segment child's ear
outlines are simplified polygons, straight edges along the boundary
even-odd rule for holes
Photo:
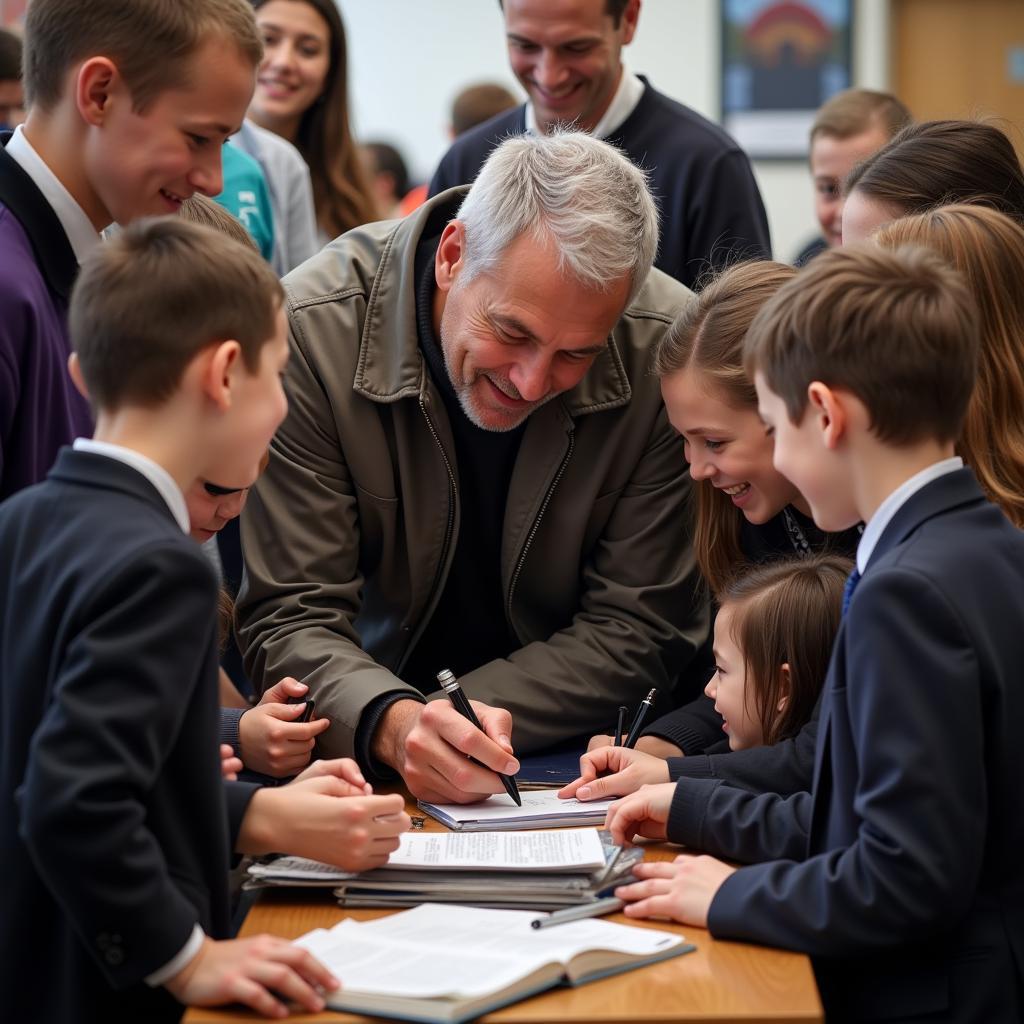
[[[435,277],[438,288],[443,294],[450,291],[457,273],[464,266],[465,244],[465,229],[462,221],[454,220],[448,223],[443,232],[435,257]]]
[[[87,124],[97,127],[102,125],[109,110],[110,99],[121,79],[116,66],[109,58],[97,56],[89,58],[79,68],[75,77],[75,100],[78,111]]]
[[[790,665],[787,661],[780,668],[779,691],[780,695],[777,705],[777,712],[782,713],[788,705],[789,698],[791,691],[791,670]]]
[[[825,447],[831,450],[835,449],[845,434],[847,423],[847,413],[841,399],[833,389],[819,381],[813,381],[808,386],[807,392],[810,408],[808,413],[816,417]]]
[[[73,352],[68,359],[68,368],[69,374],[78,392],[87,400],[89,400],[88,390],[83,377],[79,360],[77,354]]]
[[[225,340],[214,344],[197,357],[203,359],[200,374],[203,390],[207,397],[214,402],[219,411],[225,412],[230,408],[235,374],[241,363],[241,346],[236,340]]]

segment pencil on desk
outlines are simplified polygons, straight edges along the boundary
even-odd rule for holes
[[[534,919],[531,923],[531,927],[536,930],[574,921],[616,912],[624,907],[624,901],[616,897],[607,897],[591,903],[552,912],[546,917]]]

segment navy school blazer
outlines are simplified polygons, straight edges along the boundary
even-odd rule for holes
[[[970,471],[962,469],[931,482],[900,507],[877,544],[838,634],[823,697],[812,794],[749,794],[714,780],[681,780],[669,825],[669,838],[753,864],[728,877],[711,904],[708,924],[714,936],[773,945],[810,953],[829,1021],[928,1020],[958,1022],[1024,1021],[1024,536],[983,495]],[[699,822],[685,812],[703,803]]]
[[[0,855],[0,874],[5,892],[0,922],[0,1006],[5,1020],[59,1022],[176,1020],[183,1010],[164,989],[146,987],[143,979],[166,964],[184,945],[196,923],[216,939],[229,935],[228,857],[254,786],[222,783],[219,766],[215,580],[198,546],[183,534],[156,489],[137,470],[104,456],[64,448],[47,480],[0,504]]]

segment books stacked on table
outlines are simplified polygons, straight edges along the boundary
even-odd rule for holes
[[[413,907],[425,902],[459,904],[478,907],[547,910],[583,905],[597,900],[615,886],[632,880],[632,867],[644,857],[641,848],[621,848],[612,842],[609,834],[593,829],[504,833],[406,833],[386,866],[361,873],[346,873],[315,862],[289,856],[249,867],[250,886],[330,886],[344,907]]]
[[[575,985],[670,958],[694,949],[677,933],[593,920],[578,921],[540,930],[532,929],[533,913],[423,904],[415,909],[368,922],[346,919],[331,929],[317,929],[295,940],[344,980],[342,988],[326,995],[329,1007],[350,1012],[456,1024],[559,984]]]

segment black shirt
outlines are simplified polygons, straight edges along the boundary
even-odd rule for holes
[[[519,645],[506,619],[500,567],[504,515],[508,490],[525,424],[505,433],[477,427],[464,412],[445,365],[439,338],[435,335],[432,310],[435,291],[434,260],[440,235],[421,239],[416,255],[418,341],[430,375],[444,402],[455,445],[454,461],[460,516],[452,561],[442,594],[434,612],[402,672],[402,678],[425,694],[437,691],[436,673],[446,667],[459,676],[493,660],[505,657]]]

